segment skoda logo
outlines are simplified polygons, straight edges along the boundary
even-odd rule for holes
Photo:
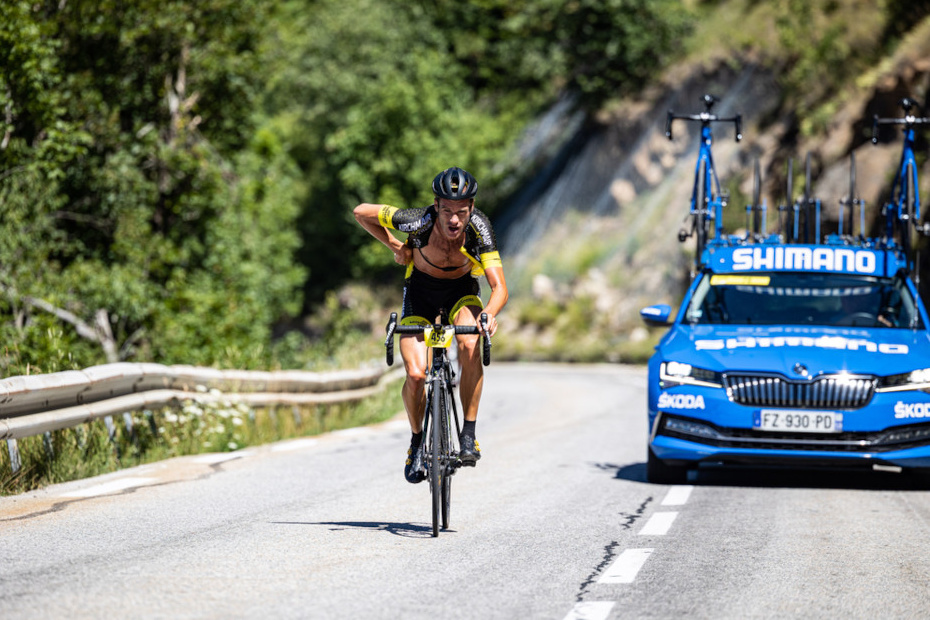
[[[793,371],[797,374],[804,377],[808,376],[808,369],[804,364],[800,363],[796,363],[793,368]]]

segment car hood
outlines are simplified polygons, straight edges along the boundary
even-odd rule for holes
[[[825,373],[845,372],[887,376],[930,366],[930,339],[926,330],[769,326],[725,326],[680,324],[673,327],[661,349],[663,359],[681,362],[716,371],[747,371],[780,373],[790,377],[799,373],[814,376]]]

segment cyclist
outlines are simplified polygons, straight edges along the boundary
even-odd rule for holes
[[[442,309],[446,309],[451,323],[458,325],[478,325],[477,318],[482,311],[487,314],[489,336],[497,330],[496,316],[507,302],[508,294],[502,264],[489,218],[473,206],[478,184],[471,174],[457,166],[441,171],[433,180],[434,203],[427,207],[401,209],[390,205],[362,203],[354,209],[355,218],[370,234],[393,251],[396,263],[407,266],[405,279],[401,325],[433,324]],[[425,479],[422,427],[426,401],[425,384],[427,348],[421,335],[401,335],[400,349],[407,376],[401,392],[413,434],[405,463],[405,479],[414,484]],[[477,336],[458,335],[461,370],[459,389],[464,412],[464,424],[461,432],[459,457],[464,465],[474,466],[481,455],[475,436],[476,418],[483,385],[483,370]],[[486,275],[491,291],[486,307],[479,296],[480,287],[476,276]],[[395,237],[391,230],[408,234],[404,242]]]

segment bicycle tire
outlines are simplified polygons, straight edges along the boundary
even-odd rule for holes
[[[849,188],[849,222],[850,236],[855,234],[854,226],[855,220],[855,207],[856,201],[855,197],[856,187],[856,170],[855,153],[853,150],[850,154]],[[861,230],[859,234],[864,234],[865,230]],[[842,236],[843,232],[841,229],[840,233]]]
[[[452,458],[453,451],[451,426],[452,422],[450,401],[452,396],[447,383],[446,388],[442,390],[441,408],[441,431],[442,457],[443,465],[441,483],[441,526],[445,531],[449,528],[451,509],[451,500],[452,472],[454,465]]]
[[[702,255],[707,242],[707,224],[708,220],[707,215],[708,204],[707,187],[707,164],[706,160],[700,163],[699,167],[697,200],[695,218],[696,245],[695,268],[700,270]]]
[[[761,210],[761,175],[759,158],[755,158],[754,162],[753,175],[752,214],[752,227],[751,232],[758,235],[762,233]]]
[[[901,242],[904,250],[907,268],[911,270],[912,249],[911,244],[911,227],[914,216],[915,189],[913,182],[913,174],[912,163],[908,162],[906,166],[906,180],[904,184],[905,189],[903,201],[904,212],[899,219],[901,226]]]
[[[804,218],[804,243],[811,243],[811,226],[813,218],[811,214],[811,155],[809,151],[804,161],[804,196],[803,200]],[[818,239],[814,239],[812,243],[818,243]]]
[[[430,424],[429,476],[432,508],[432,537],[438,537],[439,533],[441,514],[441,485],[442,475],[440,463],[441,441],[441,422],[438,418],[440,410],[441,384],[439,378],[433,378],[431,382],[428,407],[431,409]]]

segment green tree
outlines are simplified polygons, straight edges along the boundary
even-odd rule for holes
[[[0,227],[16,243],[0,245],[0,276],[14,333],[25,344],[30,327],[54,318],[69,331],[100,345],[96,355],[82,357],[80,364],[138,356],[167,362],[222,363],[246,359],[259,364],[256,351],[269,341],[272,324],[298,308],[301,271],[291,262],[298,240],[293,226],[299,189],[291,164],[254,137],[262,121],[255,108],[263,77],[255,47],[262,37],[266,2],[211,1],[75,1],[15,4],[12,21],[4,24],[0,84],[6,115],[2,148]],[[30,356],[20,347],[20,361]]]

